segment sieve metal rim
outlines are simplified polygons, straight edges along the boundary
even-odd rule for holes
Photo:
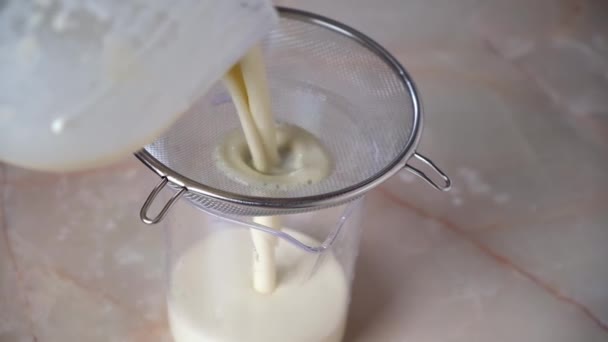
[[[161,183],[152,192],[147,200],[152,200],[157,192],[169,182],[173,185],[181,188],[155,219],[148,219],[142,209],[142,219],[147,223],[152,224],[160,221],[173,202],[186,192],[191,192],[218,201],[223,201],[235,205],[254,207],[262,209],[274,209],[309,210],[313,208],[329,207],[342,204],[358,198],[400,171],[405,168],[421,177],[435,187],[441,190],[447,190],[450,185],[449,179],[429,160],[415,152],[421,136],[423,112],[416,87],[410,75],[400,63],[382,46],[366,35],[346,25],[332,19],[310,12],[284,7],[276,7],[281,17],[314,24],[341,34],[357,42],[380,58],[397,73],[401,81],[410,95],[413,109],[412,130],[407,142],[400,153],[385,167],[372,176],[354,185],[338,190],[318,195],[298,197],[264,197],[248,196],[225,191],[197,182],[176,172],[158,160],[144,149],[135,153],[136,157],[148,167],[162,178]],[[428,178],[425,174],[408,165],[407,161],[414,155],[439,173],[445,182],[445,186],[439,186]]]

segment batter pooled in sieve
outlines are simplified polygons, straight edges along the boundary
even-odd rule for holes
[[[228,135],[217,151],[218,157],[218,166],[225,171],[227,175],[235,180],[251,186],[262,186],[280,189],[288,189],[295,186],[308,185],[318,182],[327,177],[331,169],[331,163],[327,153],[317,138],[305,130],[295,125],[279,124],[276,127],[276,140],[279,156],[278,163],[270,166],[265,173],[257,171],[254,167],[252,156],[244,134],[240,129]]]

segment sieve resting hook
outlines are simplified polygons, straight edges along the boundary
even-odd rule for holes
[[[155,199],[159,192],[167,185],[168,181],[167,177],[162,177],[160,182],[151,192],[144,203],[140,211],[140,217],[143,222],[149,225],[155,224],[161,221],[166,215],[169,210],[172,206],[187,190],[185,187],[181,187],[181,189],[173,195],[160,211],[153,219],[148,216],[148,211],[152,203]]]
[[[442,184],[438,184],[427,176],[424,172],[421,171],[417,168],[406,163],[404,168],[415,175],[421,178],[430,185],[436,189],[440,191],[449,191],[451,187],[451,181],[449,177],[438,167],[428,158],[416,152],[413,156],[418,160],[429,167],[437,174],[438,174],[442,181]]]

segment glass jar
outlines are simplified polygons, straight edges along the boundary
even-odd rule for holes
[[[265,220],[260,218],[245,219],[241,217],[215,216],[184,203],[178,203],[165,224],[168,266],[166,273],[169,320],[172,333],[176,342],[212,341],[223,342],[261,341],[320,342],[337,342],[342,340],[350,301],[351,286],[361,233],[361,217],[362,199],[342,206],[298,214],[272,217],[281,221],[281,230],[277,231],[257,223]],[[257,264],[262,253],[260,239],[265,239],[273,258],[271,268],[276,271],[276,287],[268,293],[262,293],[253,288]]]

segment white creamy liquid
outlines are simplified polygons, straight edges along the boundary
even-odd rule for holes
[[[175,342],[339,342],[342,338],[346,319],[349,296],[349,283],[340,264],[329,251],[323,262],[312,272],[317,255],[306,253],[285,242],[278,242],[274,236],[255,230],[227,229],[208,236],[182,255],[173,271],[169,299],[169,318]],[[276,125],[272,114],[261,51],[257,46],[227,73],[224,79],[237,110],[242,128],[227,136],[216,152],[217,164],[229,177],[252,186],[271,186],[285,189],[317,182],[326,177],[331,170],[330,158],[321,144],[313,135],[296,126],[284,124]],[[256,217],[253,221],[277,230],[282,229],[279,217]],[[289,232],[306,243],[319,244],[308,237],[296,232]]]
[[[279,124],[276,128],[276,141],[280,157],[279,163],[271,166],[266,173],[260,173],[254,167],[252,157],[242,130],[237,130],[228,135],[217,151],[217,164],[228,176],[239,182],[252,186],[285,190],[297,186],[304,186],[316,183],[327,177],[331,170],[331,164],[329,156],[316,137],[298,126],[287,124]]]
[[[331,252],[327,252],[317,269],[311,273],[318,256],[304,252],[283,241],[279,242],[276,248],[277,286],[272,294],[260,294],[253,289],[251,282],[252,272],[251,253],[252,243],[249,234],[244,229],[223,228],[198,242],[181,256],[174,269],[171,280],[171,287],[168,301],[170,327],[176,342],[340,342],[343,336],[349,300],[349,283],[341,266]],[[319,243],[300,233],[286,229],[288,233],[308,244],[315,245]]]
[[[315,183],[327,177],[331,170],[330,158],[323,146],[315,136],[298,126],[286,124],[275,125],[271,109],[267,83],[261,51],[256,47],[228,72],[223,80],[231,95],[241,122],[241,129],[229,134],[218,148],[216,159],[219,167],[225,170],[230,177],[253,186],[272,186],[282,188]]]
[[[330,173],[330,159],[318,140],[313,135],[298,127],[289,125],[281,125],[278,130],[274,120],[270,103],[270,98],[261,49],[255,46],[224,76],[224,82],[231,95],[238,114],[242,130],[229,135],[218,149],[216,158],[218,167],[223,168],[228,175],[249,185],[287,187],[318,182]],[[276,285],[274,250],[276,239],[263,232],[252,230],[252,237],[255,247],[253,260],[254,264],[253,285],[256,290],[262,293],[271,293]],[[274,229],[281,229],[280,221],[276,218],[255,218],[254,221]]]

